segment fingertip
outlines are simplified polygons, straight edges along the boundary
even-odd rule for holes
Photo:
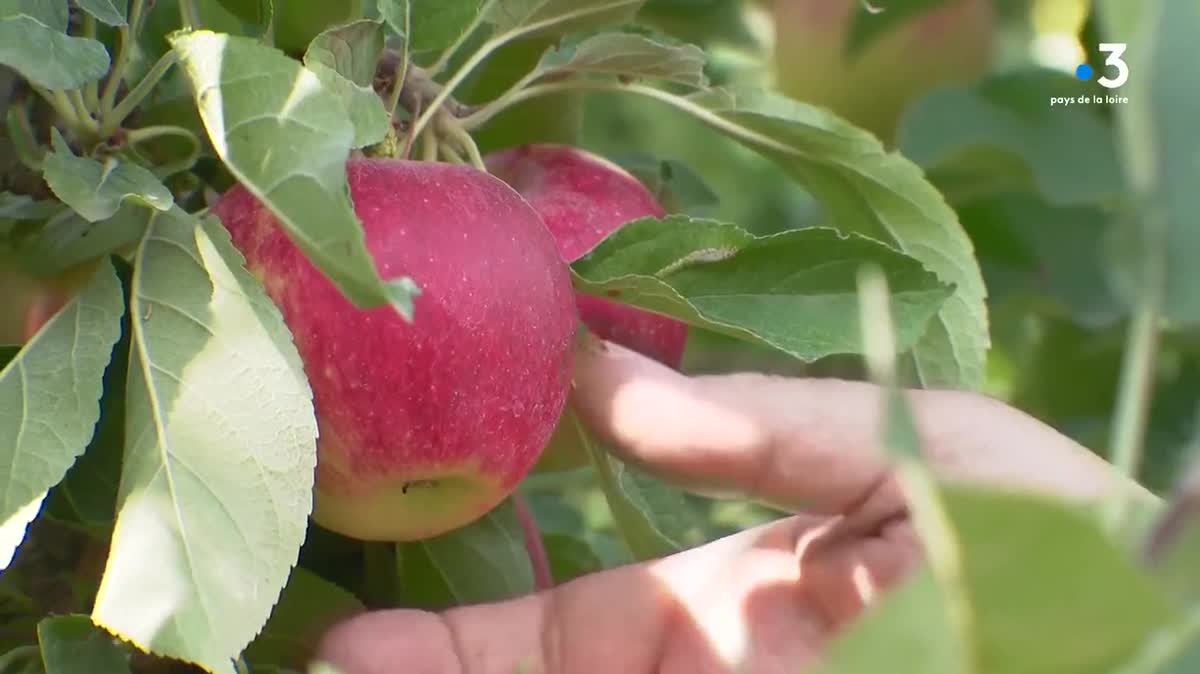
[[[337,624],[320,639],[313,658],[310,672],[320,672],[322,667],[330,668],[338,674],[388,674],[399,671],[415,674],[461,674],[461,667],[456,656],[453,640],[445,624],[437,615],[423,611],[398,609],[364,613]]]

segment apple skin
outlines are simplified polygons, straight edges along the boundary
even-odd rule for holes
[[[957,0],[923,14],[882,35],[860,53],[848,56],[843,49],[862,0],[764,0],[774,17],[776,84],[779,90],[795,99],[825,107],[877,135],[886,145],[893,142],[899,121],[909,103],[938,86],[970,81],[985,74],[992,64],[997,21],[993,0]]]
[[[239,184],[225,193],[213,208],[291,329],[313,392],[320,434],[313,519],[325,528],[359,540],[410,541],[436,536],[471,523],[501,502],[536,463],[564,408],[570,379],[577,320],[569,274],[551,236],[531,207],[503,182],[468,166],[380,158],[351,160],[346,164],[351,197],[364,229],[367,247],[383,279],[410,276],[421,287],[412,324],[387,307],[365,310],[353,306],[289,239],[270,211]]]
[[[644,217],[664,217],[665,211],[646,187],[624,169],[597,155],[571,146],[552,144],[530,144],[492,153],[484,159],[489,172],[511,185],[533,206],[557,241],[562,256],[570,263],[580,258],[606,237],[626,223]],[[681,363],[688,335],[688,325],[677,320],[594,296],[578,293],[576,299],[582,321],[597,336],[630,348],[677,369]]]
[[[662,217],[666,212],[646,187],[627,171],[603,158],[575,147],[557,144],[531,144],[494,152],[484,159],[489,171],[511,185],[533,206],[554,236],[564,258],[570,262],[584,255],[603,239],[626,223],[647,216]],[[676,369],[680,368],[688,336],[688,325],[667,317],[579,292],[576,301],[582,322],[597,336],[630,348]],[[590,458],[579,440],[573,411],[568,407],[557,430],[535,468],[536,473],[575,469],[587,464]]]

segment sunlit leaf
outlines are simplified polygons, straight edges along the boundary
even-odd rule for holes
[[[74,89],[103,77],[108,71],[110,62],[108,53],[103,44],[93,39],[69,36],[62,32],[52,29],[25,14],[0,19],[0,65],[8,65],[31,82],[52,90]]]
[[[232,661],[263,627],[296,561],[311,509],[317,433],[311,396],[296,349],[278,311],[248,272],[223,227],[213,218],[201,220],[175,209],[156,217],[140,244],[133,262],[130,307],[132,335],[126,409],[125,452],[115,529],[107,564],[92,614],[96,623],[146,650],[199,664],[212,672],[232,672]]]
[[[627,224],[572,264],[576,286],[584,292],[669,315],[697,326],[776,348],[803,360],[814,360],[834,353],[861,353],[861,337],[857,313],[857,274],[862,263],[873,262],[887,273],[897,322],[898,348],[904,350],[916,343],[951,291],[915,260],[869,238],[818,227],[758,238],[733,225],[677,215],[663,219],[647,218]]]
[[[409,278],[383,282],[366,247],[362,226],[355,213],[349,195],[345,166],[355,139],[355,129],[340,95],[322,86],[320,78],[299,63],[250,39],[199,31],[173,36],[172,41],[188,74],[200,112],[215,149],[230,172],[272,211],[297,245],[356,305],[369,308],[388,303],[410,318],[415,286]]]

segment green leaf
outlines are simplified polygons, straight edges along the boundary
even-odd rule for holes
[[[311,68],[314,63],[320,63],[360,87],[370,88],[375,77],[377,61],[385,46],[383,29],[379,21],[365,19],[331,28],[319,34],[308,47],[304,57],[305,64]]]
[[[1057,71],[1037,69],[1009,73],[960,87],[941,88],[915,101],[903,118],[897,135],[900,152],[928,170],[931,179],[955,200],[1013,190],[1036,190],[1048,203],[1062,205],[1111,201],[1123,188],[1120,164],[1112,140],[1112,126],[1086,104],[1052,105],[1048,101],[1057,97],[1077,99],[1094,93],[1088,85]]]
[[[111,26],[122,26],[127,25],[127,16],[128,0],[75,0],[76,4],[82,9],[90,14],[99,21]]]
[[[912,351],[916,380],[927,387],[958,386],[975,389],[982,386],[989,338],[985,287],[969,241],[955,214],[935,188],[923,178],[920,168],[901,155],[886,151],[876,138],[826,111],[761,90],[738,88],[685,99],[658,97],[695,116],[707,124],[772,159],[820,202],[835,227],[847,233],[858,233],[891,244],[923,263],[946,284],[954,284],[954,294],[945,302]],[[903,334],[905,312],[894,313]]]
[[[1078,324],[1096,327],[1109,325],[1126,313],[1109,285],[1103,255],[1102,241],[1112,214],[1101,208],[1090,206],[1056,207],[1028,193],[1010,193],[972,200],[960,206],[958,210],[961,221],[973,240],[993,299],[998,301],[1010,293],[1022,291],[1053,300]]]
[[[84,289],[56,314],[0,372],[0,466],[4,466],[0,481],[0,570],[7,566],[23,536],[27,525],[36,515],[47,491],[60,481],[86,447],[98,418],[102,379],[119,334],[119,321],[124,308],[119,283],[111,265],[105,263]]]
[[[906,670],[923,674],[958,674],[969,671],[966,644],[947,635],[954,634],[944,607],[942,590],[927,567],[922,567],[915,574],[881,598],[878,603],[865,610],[852,627],[835,638],[814,674],[877,674],[894,670],[897,662],[903,662]]]
[[[685,213],[694,217],[703,217],[719,205],[719,197],[690,167],[680,161],[659,159],[641,153],[615,157],[614,161],[633,175],[646,186],[668,213]]]
[[[544,77],[558,77],[566,75],[604,75],[666,81],[699,88],[709,85],[704,70],[706,55],[698,47],[663,36],[643,31],[626,30],[605,32],[592,35],[566,39],[545,53],[535,69]]]
[[[390,126],[390,117],[382,101],[372,87],[377,61],[384,47],[384,36],[379,21],[362,20],[327,30],[314,39],[304,57],[305,66],[317,75],[326,89],[340,97],[353,123],[355,131],[353,147],[362,147],[376,143],[384,139]]]
[[[904,23],[959,0],[871,0],[859,0],[845,46],[847,53],[851,55],[857,54],[882,35],[901,27]]]
[[[130,295],[131,347],[126,406],[125,453],[115,529],[107,564],[91,617],[96,623],[148,651],[198,664],[213,672],[232,672],[232,661],[263,627],[296,561],[311,509],[317,432],[311,396],[296,349],[278,311],[243,265],[225,230],[213,217],[200,220],[177,209],[157,216],[136,250]]]
[[[374,4],[380,19],[389,30],[407,44],[409,38],[411,14],[411,0],[378,0]],[[428,3],[436,6],[440,6],[446,3]]]
[[[701,545],[706,542],[706,527],[701,515],[692,502],[687,500],[685,492],[632,467],[625,463],[614,459],[614,473],[617,486],[630,504],[641,512],[650,526],[677,551]]]
[[[15,344],[2,344],[0,347],[0,368],[6,367],[17,355],[23,346]]]
[[[671,316],[697,326],[778,349],[806,362],[839,353],[859,353],[861,338],[857,312],[857,273],[862,264],[873,262],[887,273],[897,322],[898,348],[904,350],[914,345],[951,291],[915,260],[859,234],[844,235],[832,229],[813,228],[757,237],[733,225],[676,215],[661,219],[647,218],[628,223],[571,265],[578,290]]]
[[[944,494],[948,514],[959,541],[965,582],[972,605],[972,620],[979,670],[1048,674],[1110,671],[1162,624],[1179,616],[1160,588],[1126,553],[1104,534],[1096,519],[1059,501],[1026,494],[946,486]]]
[[[69,8],[67,0],[0,0],[0,19],[24,15],[29,17],[49,28],[60,33],[66,33],[69,21]]]
[[[324,632],[338,621],[365,610],[364,606],[353,594],[313,573],[302,568],[295,568],[292,573],[263,630],[247,648],[245,658],[256,666],[268,664],[302,669],[314,653],[313,646]]]
[[[36,646],[26,645],[20,645],[0,655],[0,674],[46,674],[41,659],[40,652]]]
[[[110,60],[103,44],[93,39],[69,36],[58,30],[53,29],[28,16],[18,15],[0,20],[0,65],[10,66],[30,82],[52,90],[76,89],[89,82],[98,80],[108,72]]]
[[[651,519],[651,514],[644,512],[622,487],[616,473],[620,462],[609,454],[579,419],[569,404],[559,425],[576,433],[579,441],[590,459],[597,482],[606,501],[616,529],[628,552],[637,560],[648,560],[667,556],[679,551],[680,547],[664,535]]]
[[[633,18],[646,0],[492,0],[485,5],[486,21],[494,26],[497,33],[518,33],[525,35],[549,31],[560,33],[580,30],[597,25],[625,23]]]
[[[382,101],[372,88],[359,86],[319,62],[315,62],[307,66],[321,81],[326,90],[339,96],[354,127],[354,136],[351,147],[358,148],[378,143],[385,138],[391,122],[390,117]]]
[[[103,164],[90,158],[75,156],[55,129],[52,133],[53,152],[47,154],[43,167],[43,177],[56,196],[91,223],[103,220],[115,215],[125,199],[133,199],[161,211],[169,210],[174,202],[171,192],[148,170],[138,165],[109,158]]]
[[[410,48],[413,52],[422,52],[440,50],[450,46],[474,24],[484,3],[479,0],[380,0],[381,13],[385,5],[391,9],[385,15],[390,26],[400,34],[408,37]],[[404,20],[403,5],[408,5],[408,33],[400,33]]]
[[[129,313],[124,313],[121,320],[121,334],[103,378],[103,394],[100,401],[100,417],[88,447],[58,485],[51,490],[42,515],[82,530],[105,544],[110,541],[116,514],[116,505],[123,459],[126,391],[131,334]],[[123,261],[114,263],[123,287],[123,300],[128,302],[128,291],[131,269]]]
[[[108,633],[96,627],[88,617],[83,615],[63,615],[43,619],[38,625],[38,633],[41,651],[46,674],[130,674],[130,651]]]
[[[534,581],[521,527],[511,503],[507,501],[471,524],[442,536],[402,545],[400,549],[401,585],[407,599],[427,608],[438,608],[451,605],[483,603],[518,597],[534,590]]]
[[[59,202],[52,200],[35,200],[28,196],[6,192],[0,192],[0,219],[27,220],[34,221],[48,219],[63,210],[63,205]]]
[[[73,210],[65,210],[51,219],[34,235],[22,243],[18,250],[25,264],[40,275],[53,276],[81,263],[106,254],[117,252],[139,240],[157,211],[143,206],[140,198],[123,201],[115,214],[98,222],[89,222]]]
[[[1137,5],[1140,15],[1136,30],[1122,30],[1114,41],[1128,42],[1128,52],[1121,57],[1128,63],[1128,81],[1114,93],[1129,97],[1129,102],[1118,106],[1129,139],[1124,158],[1135,194],[1146,207],[1144,217],[1166,222],[1165,314],[1171,319],[1185,325],[1200,325],[1200,268],[1194,262],[1200,251],[1200,229],[1195,220],[1200,208],[1200,140],[1195,133],[1195,124],[1200,115],[1200,94],[1180,80],[1179,73],[1193,73],[1200,69],[1200,56],[1191,46],[1200,26],[1200,5],[1193,1],[1155,0]]]
[[[273,211],[292,239],[350,300],[363,309],[391,303],[404,317],[412,317],[412,299],[418,291],[410,278],[383,282],[366,247],[365,237],[349,195],[345,166],[356,135],[342,97],[322,86],[319,77],[293,60],[250,39],[198,31],[172,36],[172,45],[179,53],[214,148],[232,175]]]

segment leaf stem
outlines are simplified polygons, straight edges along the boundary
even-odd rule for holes
[[[89,112],[98,113],[99,107],[98,80],[92,80],[85,84],[83,95],[86,104],[86,108]],[[95,39],[97,30],[96,21],[94,17],[89,13],[84,12],[82,27],[84,37]]]
[[[99,107],[99,115],[102,127],[107,128],[110,115],[119,89],[124,80],[125,72],[129,64],[131,52],[131,47],[142,12],[144,0],[132,0],[129,11],[127,24],[118,28],[119,43],[117,55],[114,61],[112,70],[101,95]],[[180,0],[181,10],[184,0]],[[112,125],[114,131],[117,125]]]
[[[200,27],[201,23],[198,12],[193,0],[178,0],[181,19],[184,28],[194,30]]]
[[[476,144],[471,136],[455,118],[448,114],[444,113],[438,116],[435,126],[435,130],[440,135],[444,134],[446,138],[467,154],[467,160],[475,168],[483,172],[487,172],[486,166]]]
[[[529,558],[537,591],[549,590],[555,585],[544,543],[535,518],[523,494],[518,490],[513,493],[512,500],[516,516],[523,532],[525,547]]]
[[[625,5],[634,5],[642,0],[625,0],[592,7],[587,7],[517,27],[488,39],[478,49],[455,73],[447,82],[426,110],[416,121],[414,127],[418,134],[432,120],[434,115],[452,94],[455,89],[482,63],[495,51],[506,44],[523,36],[563,23]],[[486,15],[486,7],[481,9],[479,17]]]
[[[1138,474],[1154,385],[1154,376],[1159,337],[1158,325],[1161,301],[1161,288],[1157,280],[1144,279],[1145,286],[1138,299],[1138,304],[1132,320],[1126,350],[1123,357],[1115,420],[1110,439],[1111,460],[1119,473],[1135,481]],[[1117,530],[1123,525],[1129,506],[1129,492],[1122,489],[1106,502],[1106,522],[1112,530]],[[1142,274],[1155,274],[1151,268],[1143,265]],[[1146,231],[1154,227],[1147,222]]]
[[[68,97],[80,123],[80,128],[92,134],[97,133],[99,126],[95,119],[90,112],[84,98],[83,92],[79,89],[75,89],[68,92]]]
[[[438,59],[426,70],[432,78],[438,75],[449,63],[455,53],[460,49],[482,24],[486,15],[495,1],[490,0],[482,5],[476,15],[460,35],[440,54]]]
[[[178,61],[178,55],[174,50],[170,50],[160,57],[143,79],[104,117],[100,131],[102,136],[106,137],[115,132],[136,107],[142,103],[168,71]]]
[[[190,169],[198,159],[202,150],[201,141],[189,130],[183,127],[171,125],[154,125],[131,130],[126,133],[126,140],[131,147],[158,138],[172,136],[182,138],[191,144],[192,148],[188,155],[179,160],[154,167],[153,171],[158,177],[163,178]]]
[[[28,113],[28,107],[22,103],[13,103],[10,108],[7,118],[7,128],[15,155],[22,164],[31,170],[40,173],[43,166],[43,158],[38,154],[41,150],[37,142]]]
[[[771,151],[791,156],[804,156],[799,151],[764,135],[730,121],[689,99],[664,90],[641,84],[625,84],[609,81],[581,79],[571,79],[535,85],[514,93],[507,99],[498,99],[485,105],[475,112],[459,120],[466,131],[475,130],[506,109],[521,102],[539,97],[567,91],[622,92],[641,95],[667,104],[726,134]]]
[[[420,138],[422,145],[422,161],[437,161],[439,154],[439,141],[435,134],[431,133],[425,133]]]
[[[390,116],[394,116],[396,108],[404,88],[406,81],[409,63],[409,58],[407,49],[400,54],[394,74],[393,79],[393,87],[387,103],[387,110]]]
[[[77,128],[80,124],[74,107],[62,91],[51,91],[35,84],[30,83],[31,89],[40,96],[53,108],[55,112],[66,124],[72,128]]]

